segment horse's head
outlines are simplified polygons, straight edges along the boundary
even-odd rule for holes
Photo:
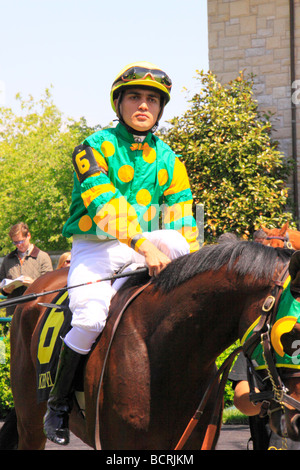
[[[282,248],[286,246],[289,241],[287,232],[289,225],[287,221],[281,228],[277,228],[269,229],[263,226],[262,225],[261,230],[257,231],[258,236],[257,236],[255,241],[257,241],[265,245],[271,246],[275,248]],[[262,234],[259,236],[260,232]]]
[[[265,379],[262,400],[265,400],[263,409],[267,410],[270,428],[277,434],[283,437],[287,437],[295,441],[300,441],[300,251],[293,253],[289,266],[290,283],[286,282],[278,307],[270,317],[261,337],[260,342],[251,354],[251,359],[255,360],[258,376],[269,377],[270,381]],[[259,401],[254,394],[252,400]]]

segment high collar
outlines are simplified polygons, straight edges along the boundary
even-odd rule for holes
[[[29,256],[34,257],[32,258],[37,258],[38,254],[40,250],[34,245],[33,244],[33,248],[30,253],[28,253],[26,252],[24,257]],[[11,257],[18,256],[18,250],[17,248],[8,255]]]
[[[117,134],[123,139],[130,143],[134,143],[135,141],[134,135],[129,132],[124,125],[120,122],[119,122],[116,127]],[[145,137],[144,142],[150,143],[149,142],[151,141],[153,134],[149,131]]]

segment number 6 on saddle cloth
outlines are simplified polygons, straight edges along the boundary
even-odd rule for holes
[[[49,394],[54,383],[58,361],[62,343],[62,339],[71,328],[72,313],[69,308],[69,300],[68,291],[61,293],[54,299],[52,304],[44,304],[48,307],[43,316],[39,334],[37,358],[37,397],[38,403],[48,400]]]

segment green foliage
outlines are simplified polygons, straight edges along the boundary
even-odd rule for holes
[[[197,79],[201,81],[201,92],[193,97],[188,111],[181,117],[176,117],[170,121],[171,127],[163,132],[163,138],[185,162],[190,179],[195,203],[205,204],[205,240],[212,241],[224,232],[234,232],[239,236],[247,238],[262,225],[279,227],[288,220],[292,221],[292,214],[286,211],[288,196],[286,182],[292,168],[291,163],[277,149],[277,143],[271,140],[271,129],[270,116],[261,116],[258,111],[256,102],[253,97],[252,86],[252,79],[244,79],[242,74],[226,86],[222,86],[211,73],[197,72]]]
[[[45,90],[45,96],[36,104],[31,96],[27,101],[17,96],[20,103],[21,112],[19,116],[14,114],[9,108],[0,108],[0,167],[1,171],[0,228],[2,234],[0,252],[2,256],[12,249],[8,233],[10,226],[20,221],[26,222],[29,226],[33,240],[43,250],[65,250],[69,248],[69,242],[61,236],[62,228],[68,216],[73,182],[73,171],[71,157],[74,147],[80,143],[84,138],[97,130],[88,126],[84,117],[78,122],[69,120],[65,122],[60,112],[53,103],[49,90]]]
[[[241,425],[248,425],[249,423],[249,417],[241,413],[238,409],[233,406],[231,407],[224,408],[222,418],[222,424]]]
[[[9,409],[13,407],[13,398],[10,386],[10,346],[9,335],[5,336],[6,337],[1,336],[0,343],[0,416],[1,418],[5,417]],[[0,335],[2,335],[1,331],[4,327],[0,327]]]

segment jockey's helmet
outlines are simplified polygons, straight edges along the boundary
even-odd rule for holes
[[[135,86],[142,87],[153,88],[160,93],[163,98],[163,106],[168,103],[172,86],[172,82],[166,73],[154,64],[147,62],[135,62],[128,65],[121,70],[114,81],[111,88],[111,104],[114,111],[118,113],[116,108],[114,102],[126,88]]]

